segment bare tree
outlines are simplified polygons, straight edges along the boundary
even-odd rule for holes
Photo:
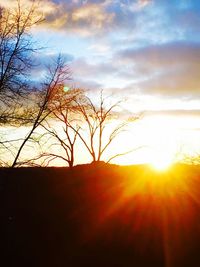
[[[77,107],[76,102],[81,99],[82,99],[84,95],[84,91],[79,89],[72,89],[74,88],[67,90],[63,96],[63,93],[57,95],[55,99],[51,105],[51,120],[46,120],[41,124],[46,133],[44,136],[46,139],[48,136],[52,137],[50,141],[51,144],[50,147],[55,147],[59,146],[64,151],[64,155],[59,154],[56,149],[56,152],[45,152],[41,153],[37,159],[46,158],[42,163],[47,165],[55,159],[60,159],[66,162],[71,169],[74,164],[75,152],[74,150],[80,128],[77,124]],[[73,126],[76,131],[73,131],[70,126]]]
[[[41,166],[48,166],[51,161],[58,159],[65,161],[69,167],[73,167],[75,155],[75,150],[74,150],[77,139],[79,138],[90,154],[93,162],[97,162],[101,161],[105,151],[109,148],[113,141],[125,128],[125,127],[129,122],[129,120],[121,121],[115,118],[117,122],[114,127],[112,124],[113,120],[117,113],[115,110],[119,105],[120,101],[113,104],[106,105],[108,98],[103,97],[103,93],[101,91],[99,105],[95,105],[91,99],[85,96],[84,91],[79,89],[70,89],[63,94],[63,87],[60,93],[60,86],[58,91],[57,89],[48,105],[49,116],[45,117],[43,116],[38,125],[43,128],[44,132],[41,139],[44,137],[45,139],[50,137],[49,141],[50,145],[47,149],[41,149],[42,152],[37,156],[22,163],[28,165],[36,165],[39,159]],[[116,153],[108,158],[107,162],[109,162],[115,158],[126,154],[133,151],[133,149],[119,153]],[[58,146],[65,152],[60,154],[60,149],[58,150]],[[132,117],[132,121],[136,119]],[[56,124],[57,121],[60,125]],[[31,136],[28,136],[29,140]],[[57,149],[51,149],[52,147]]]
[[[125,128],[128,122],[126,121],[118,122],[116,126],[111,126],[111,122],[113,119],[115,112],[115,110],[119,105],[121,101],[118,101],[113,104],[106,105],[108,98],[103,96],[103,91],[101,91],[100,98],[100,102],[97,106],[90,98],[85,96],[84,103],[82,98],[81,102],[76,102],[77,106],[76,108],[77,112],[82,118],[82,123],[78,122],[79,128],[75,127],[68,121],[66,121],[68,127],[72,129],[78,136],[88,151],[92,158],[92,162],[98,162],[102,160],[102,157],[107,149],[108,149],[113,141]],[[113,155],[107,160],[108,162],[112,159],[116,158],[116,157],[124,155],[131,151],[127,151],[125,152]],[[84,135],[84,129],[87,133],[87,136]],[[105,131],[110,128],[109,133]]]
[[[35,92],[34,97],[39,100],[36,106],[31,107],[31,103],[28,103],[28,109],[30,109],[29,113],[32,116],[29,118],[30,126],[30,130],[17,150],[12,166],[13,168],[17,165],[22,163],[18,162],[21,153],[25,145],[31,138],[36,129],[37,129],[52,112],[53,108],[57,101],[57,96],[63,89],[63,84],[65,81],[70,79],[70,72],[68,67],[63,60],[61,55],[59,55],[56,61],[48,67],[48,72],[46,76],[46,80],[43,85],[40,91],[37,89]]]
[[[56,128],[51,126],[47,121],[45,126],[43,123],[43,127],[50,136],[52,137],[51,142],[51,146],[57,147],[57,146],[61,147],[64,152],[64,155],[59,154],[56,152],[45,152],[41,154],[41,157],[45,157],[48,161],[48,164],[53,160],[58,158],[66,162],[70,168],[72,168],[74,164],[75,154],[75,150],[74,150],[77,139],[79,128],[76,128],[76,132],[71,130],[71,128],[67,125],[72,125],[73,123],[73,119],[70,119],[70,110],[66,108],[64,111],[63,109],[59,115],[58,112],[54,112],[56,120],[62,123],[62,129],[56,130]]]
[[[30,72],[34,66],[33,61],[33,54],[40,49],[34,42],[31,33],[31,28],[43,21],[43,16],[39,10],[39,0],[34,0],[27,5],[21,4],[20,0],[15,0],[15,7],[5,7],[0,5],[0,126],[9,126],[20,123],[24,124],[27,119],[20,116],[27,113],[22,112],[24,99],[29,94],[30,88],[28,80]],[[6,150],[14,153],[11,151],[16,140],[7,140],[3,137],[0,143],[1,156]]]
[[[0,8],[0,100],[1,108],[4,107],[3,104],[9,105],[27,90],[27,77],[30,71],[33,66],[33,53],[37,51],[39,47],[35,47],[31,36],[30,31],[33,26],[38,24],[42,22],[43,18],[42,14],[38,12],[38,1],[32,1],[32,3],[29,7],[25,7],[21,4],[20,0],[16,0],[16,8]]]

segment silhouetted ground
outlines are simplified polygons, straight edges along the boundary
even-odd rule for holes
[[[51,267],[61,266],[110,267],[133,266],[137,267],[178,266],[182,267],[187,266],[196,267],[200,266],[200,168],[196,166],[179,165],[174,167],[166,173],[157,173],[146,166],[121,167],[113,165],[100,164],[76,166],[71,172],[68,168],[34,168],[0,169],[0,239],[1,249],[0,266],[24,266]]]

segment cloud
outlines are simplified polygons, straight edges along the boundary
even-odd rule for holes
[[[193,66],[189,68],[184,70],[178,71],[166,72],[142,82],[138,83],[138,87],[140,88],[143,93],[160,95],[161,96],[170,97],[195,98],[200,96],[200,83],[199,79],[200,75],[200,70],[199,66],[198,69],[192,69]]]
[[[98,0],[78,0],[64,1],[42,0],[39,9],[43,14],[45,18],[45,22],[43,23],[42,27],[46,27],[52,30],[56,30],[61,31],[68,33],[74,33],[86,37],[112,33],[113,30],[117,30],[124,29],[128,28],[134,25],[135,21],[134,13],[138,13],[152,1],[148,0],[142,0],[134,1],[133,5],[130,1],[125,1],[113,0],[115,1],[106,0],[102,1]],[[31,3],[31,0],[21,0],[27,5]],[[8,2],[12,2],[15,0],[8,0]]]
[[[54,2],[50,0],[34,0],[36,1],[30,0],[20,0],[20,5],[23,9],[23,11],[27,8],[34,5],[38,9],[36,10],[41,11],[45,13],[52,12],[55,8],[57,4]],[[16,8],[18,5],[18,1],[16,0],[0,0],[0,6],[1,6],[5,8]]]
[[[136,0],[132,1],[128,0],[78,0],[64,1],[43,0],[41,7],[46,19],[45,26],[50,28],[78,34],[84,36],[95,36],[103,33],[107,35],[113,31],[129,31],[137,34],[140,39],[142,33],[144,38],[148,39],[151,35],[161,41],[165,39],[166,35],[180,38],[187,37],[192,33],[200,31],[198,26],[200,22],[200,4],[194,2],[178,1],[172,5],[166,0],[159,1],[147,0]]]
[[[151,0],[140,0],[133,2],[134,3],[128,5],[128,8],[132,11],[136,12],[140,11],[145,8],[154,1]],[[129,2],[130,4],[130,1]]]
[[[188,116],[195,117],[199,118],[200,114],[200,110],[198,109],[191,109],[193,110],[189,109],[190,110],[182,109],[173,109],[169,110],[149,110],[145,112],[144,111],[144,115],[153,116],[157,115],[158,116],[162,115],[171,116],[175,116],[173,115],[177,116],[186,118],[184,117]]]
[[[70,54],[62,54],[62,57],[65,61],[68,64],[71,78],[70,85],[74,87],[78,87],[88,89],[98,89],[103,88],[104,85],[100,81],[104,78],[111,75],[116,70],[111,64],[107,63],[92,63],[88,62],[83,58],[76,58]],[[37,53],[34,58],[34,63],[36,66],[31,73],[31,79],[37,81],[35,80],[40,80],[44,78],[47,68],[50,65],[54,62],[59,55],[56,53],[45,53],[43,54]]]
[[[77,39],[79,43],[70,52],[75,54],[74,50],[80,48],[79,36],[96,38],[85,38],[85,51],[82,51],[82,57],[78,58],[71,56],[70,60],[74,79],[80,81],[103,85],[108,88],[116,85],[125,90],[136,91],[142,94],[164,95],[166,97],[195,97],[199,96],[200,86],[199,78],[200,74],[200,38],[198,33],[200,29],[198,26],[200,22],[200,3],[197,1],[176,1],[172,6],[169,1],[137,0],[133,1],[125,0],[73,0],[69,1],[59,0],[42,0],[40,7],[47,21],[41,26],[52,31],[54,36],[54,31],[61,31],[65,33],[69,33]],[[15,0],[0,1],[0,3],[11,7]],[[20,0],[25,4],[30,4],[32,0]],[[70,44],[65,46],[70,49]],[[43,62],[49,58],[42,59]],[[59,38],[56,34],[54,38]]]
[[[128,49],[120,51],[116,56],[118,64],[132,66],[132,82],[127,88],[140,88],[141,93],[150,94],[155,94],[169,96],[195,97],[200,95],[200,79],[199,81],[200,73],[200,44],[198,43],[175,42],[173,43],[145,47],[138,49]]]
[[[31,80],[39,80],[43,79],[46,73],[48,66],[50,66],[55,62],[58,56],[58,53],[37,53],[36,55],[35,53],[33,60],[35,66],[36,67],[31,70]],[[70,54],[64,53],[66,54],[62,54],[62,58],[66,63],[66,64],[70,65],[70,63],[74,60],[74,56]],[[70,67],[69,70],[70,72]]]
[[[107,12],[106,7],[104,2],[98,3],[86,1],[70,1],[67,3],[63,1],[62,3],[56,4],[52,2],[48,2],[49,6],[52,6],[53,8],[49,8],[49,11],[45,12],[45,16],[46,20],[44,25],[47,27],[68,32],[71,32],[79,34],[83,36],[89,36],[98,34],[103,31],[107,28],[109,28],[112,23],[114,19],[115,14],[112,12]]]
[[[87,79],[83,79],[79,78],[81,79],[76,79],[75,81],[75,79],[68,82],[69,86],[71,86],[73,88],[78,88],[82,89],[87,90],[97,91],[103,88],[103,85],[101,83],[93,81],[94,80]]]
[[[43,13],[46,20],[43,24],[43,27],[53,30],[58,30],[67,33],[75,34],[87,37],[101,35],[107,36],[115,31],[120,33],[119,39],[123,31],[127,34],[128,31],[130,36],[134,37],[134,41],[141,40],[158,42],[158,41],[163,42],[163,40],[171,38],[186,38],[195,33],[199,33],[200,30],[198,26],[200,22],[200,4],[196,3],[198,1],[176,1],[173,5],[165,0],[160,1],[150,0],[112,0],[72,0],[68,1],[60,0],[41,0],[41,4],[39,6],[39,10]],[[9,7],[13,6],[16,1],[14,0],[0,0],[1,5]],[[30,0],[20,0],[25,6],[29,5],[33,2]]]
[[[109,76],[116,71],[117,71],[117,67],[116,69],[110,62],[106,63],[92,63],[88,62],[83,58],[77,58],[79,59],[75,59],[70,65],[71,69],[75,76],[80,77],[90,77],[90,79],[94,78],[102,78],[106,76]]]

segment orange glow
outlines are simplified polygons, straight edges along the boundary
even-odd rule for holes
[[[111,232],[108,238],[112,238],[112,226],[115,221],[115,228],[124,229],[125,233],[122,242],[133,242],[137,239],[137,248],[142,254],[148,245],[164,251],[165,256],[166,266],[176,266],[171,263],[181,259],[181,253],[183,253],[183,248],[187,241],[191,241],[190,230],[195,220],[198,216],[196,206],[200,201],[198,190],[195,190],[198,184],[198,179],[195,173],[190,173],[190,167],[179,165],[172,166],[168,171],[158,172],[147,166],[143,165],[134,167],[123,167],[113,176],[109,176],[109,172],[98,178],[95,175],[93,190],[91,191],[91,184],[87,186],[88,202],[90,213],[90,218],[87,218],[87,228],[90,232],[86,231],[85,234],[91,238],[101,235],[103,230],[109,228]],[[162,238],[163,248],[161,243],[160,238]],[[160,243],[157,248],[156,242]],[[93,199],[93,204],[91,204],[91,199]]]

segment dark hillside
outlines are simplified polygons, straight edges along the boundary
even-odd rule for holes
[[[65,266],[73,267],[77,266],[94,267],[143,266],[147,267],[176,266],[200,266],[200,167],[180,165],[174,167],[166,173],[157,173],[145,166],[121,167],[102,163],[98,165],[86,165],[78,166],[71,170],[67,168],[34,168],[0,169],[0,241],[1,249],[0,266],[19,266],[56,267]]]

